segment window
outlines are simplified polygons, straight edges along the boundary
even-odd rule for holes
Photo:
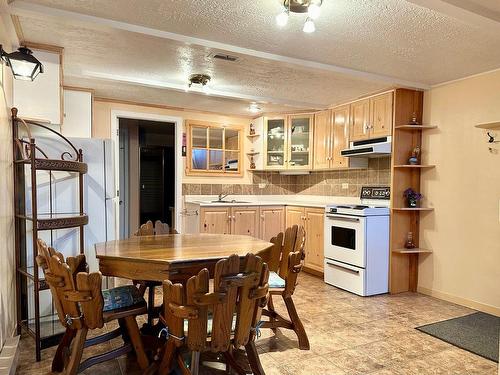
[[[187,173],[193,175],[197,174],[201,175],[209,173],[215,174],[238,175],[242,175],[242,127],[227,126],[211,123],[191,121],[187,121],[188,147],[188,164]]]

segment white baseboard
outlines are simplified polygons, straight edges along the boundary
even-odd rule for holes
[[[434,290],[419,286],[417,289],[418,292],[424,294],[451,302],[457,304],[465,306],[473,309],[491,314],[500,317],[500,307],[498,307],[467,299],[440,291]]]
[[[14,337],[8,338],[5,342],[3,347],[0,352],[0,375],[14,375],[16,372],[19,354],[18,349],[20,336],[16,336]]]

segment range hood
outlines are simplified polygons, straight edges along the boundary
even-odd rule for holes
[[[367,158],[386,157],[391,155],[392,144],[392,140],[390,136],[385,137],[371,139],[351,142],[349,142],[350,148],[341,151],[341,155],[345,157],[358,157]]]

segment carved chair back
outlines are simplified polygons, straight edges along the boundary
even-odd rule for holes
[[[136,236],[149,236],[153,235],[174,234],[178,232],[174,230],[176,229],[171,229],[168,224],[162,223],[159,219],[153,225],[152,221],[148,220],[145,224],[142,224],[138,230],[133,234]]]
[[[190,350],[197,352],[203,351],[222,352],[228,351],[231,345],[239,347],[247,344],[249,340],[253,339],[257,325],[260,320],[261,312],[267,301],[269,269],[260,257],[249,253],[240,264],[240,259],[236,254],[215,264],[213,292],[209,290],[210,275],[208,269],[203,269],[196,275],[190,278],[185,286],[178,284],[173,284],[168,280],[164,282],[164,315],[161,319],[168,328],[170,336],[177,340],[177,346],[182,346],[182,339],[185,335],[185,319],[187,319],[187,336],[185,343]]]
[[[305,245],[306,234],[303,226],[294,225],[286,229],[285,234],[280,233],[269,241],[274,244],[274,245],[271,251],[269,266],[270,270],[276,272],[280,277],[286,281],[285,294],[292,295],[295,289],[298,275],[302,268],[302,262],[305,257],[304,247]]]
[[[63,326],[74,329],[79,329],[86,327],[90,329],[103,328],[103,309],[104,303],[101,291],[102,279],[101,272],[89,273],[84,254],[73,257],[69,257],[65,260],[63,255],[51,247],[48,247],[45,242],[39,239],[37,243],[38,253],[36,259],[38,266],[43,269],[45,279],[49,286],[58,315],[60,321]]]

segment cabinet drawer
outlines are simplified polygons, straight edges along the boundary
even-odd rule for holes
[[[324,280],[326,283],[351,292],[363,296],[364,294],[365,274],[365,270],[326,258],[324,260]]]

